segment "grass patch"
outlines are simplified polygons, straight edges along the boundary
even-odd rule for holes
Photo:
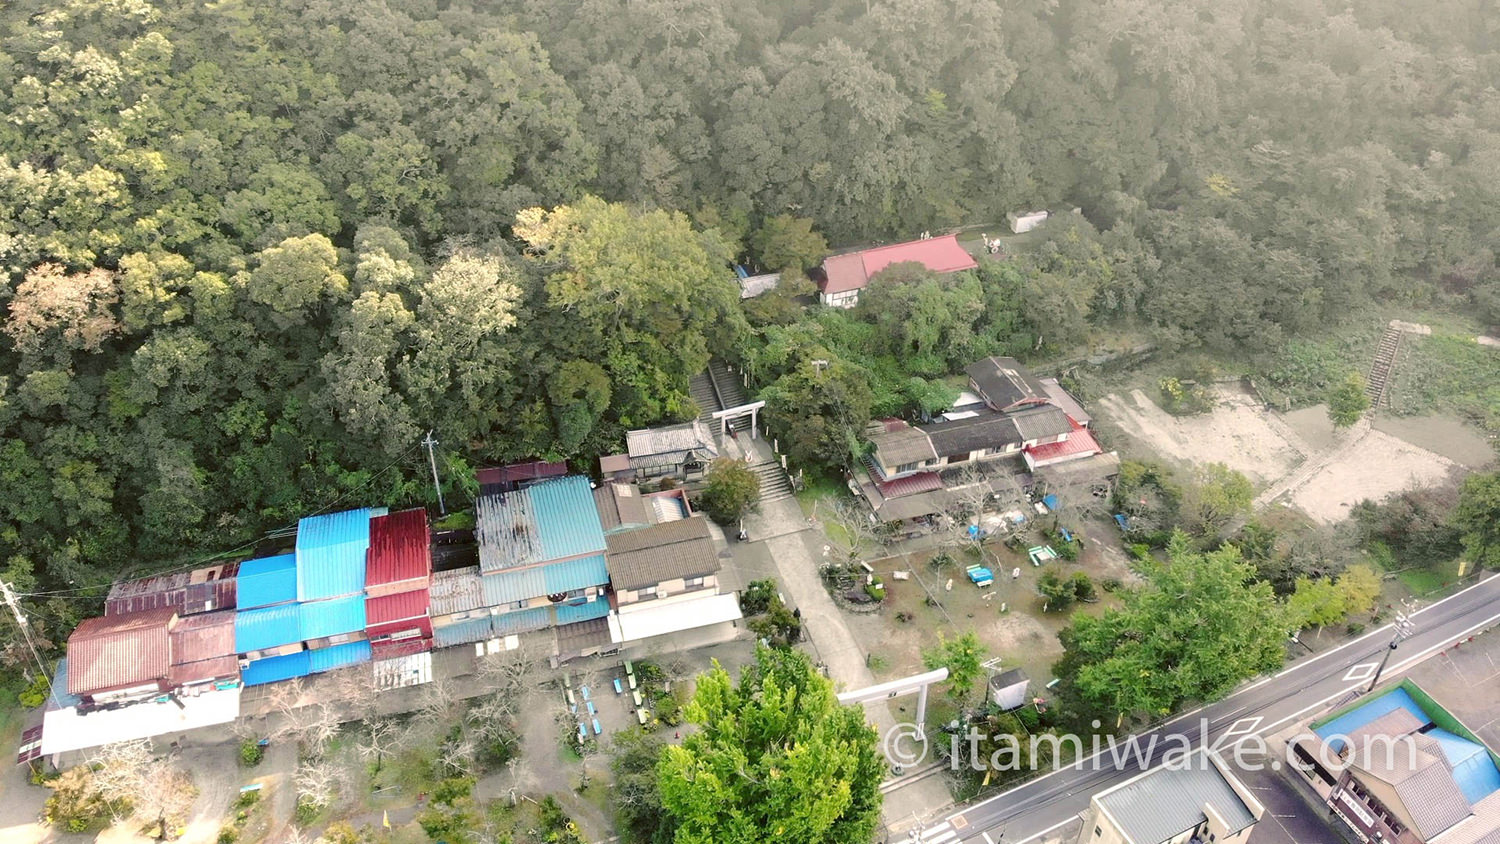
[[[1479,345],[1469,336],[1435,334],[1431,336],[1410,336],[1404,339],[1403,346],[1388,393],[1392,411],[1406,415],[1443,412],[1454,413],[1492,432],[1500,432],[1500,351]]]
[[[1397,574],[1397,578],[1415,595],[1423,595],[1437,591],[1441,589],[1450,582],[1448,573],[1426,569],[1408,569]]]
[[[832,501],[847,495],[847,489],[842,482],[835,478],[822,475],[810,475],[805,478],[805,487],[796,493],[796,498],[801,506],[805,516],[812,516],[819,501],[824,500]]]

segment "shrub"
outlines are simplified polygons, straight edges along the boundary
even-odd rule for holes
[[[259,764],[263,759],[264,751],[255,738],[244,738],[240,744],[239,751],[239,758],[242,765],[246,767],[253,767]]]
[[[939,553],[930,559],[929,564],[930,568],[939,571],[944,571],[952,568],[957,563],[952,555],[945,551]]]
[[[17,700],[23,708],[35,708],[40,706],[46,701],[50,688],[50,681],[45,675],[38,675],[28,686],[17,695]]]
[[[1112,593],[1117,591],[1123,587],[1123,583],[1120,579],[1111,577],[1101,581],[1100,586],[1105,592]]]
[[[261,790],[253,790],[240,793],[234,804],[235,809],[247,809],[255,805],[261,798]]]
[[[1096,599],[1096,594],[1095,586],[1086,573],[1082,572],[1077,572],[1071,577],[1070,582],[1073,588],[1074,597],[1079,601],[1092,601]]]
[[[439,782],[433,791],[431,798],[433,805],[453,805],[457,800],[470,796],[476,781],[473,777],[450,777]]]
[[[231,825],[223,827],[218,834],[217,839],[218,844],[235,844],[239,837],[239,832],[237,828]]]
[[[1080,553],[1080,544],[1075,541],[1073,542],[1062,542],[1057,550],[1060,558],[1066,561],[1075,561],[1078,557]]]
[[[321,810],[315,803],[305,799],[299,798],[294,811],[294,822],[300,827],[308,827],[315,823]]]

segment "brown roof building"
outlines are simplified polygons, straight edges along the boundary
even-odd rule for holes
[[[68,692],[86,699],[100,696],[164,690],[169,688],[172,662],[172,629],[177,617],[176,609],[166,608],[126,615],[96,617],[85,620],[75,629],[68,642]]]
[[[612,585],[618,591],[635,590],[669,581],[713,574],[719,570],[720,563],[708,526],[701,515],[607,536],[606,558]]]

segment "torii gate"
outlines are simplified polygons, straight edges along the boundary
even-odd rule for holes
[[[950,672],[944,667],[929,672],[889,681],[864,688],[838,694],[837,699],[840,704],[862,703],[891,699],[916,692],[919,696],[917,714],[914,722],[920,736],[924,735],[928,688],[932,684],[942,682],[948,678]]]
[[[765,406],[765,402],[762,400],[714,412],[711,416],[720,422],[721,427],[720,436],[727,435],[730,422],[743,417],[749,415],[752,421],[752,439],[758,438],[758,411]]]

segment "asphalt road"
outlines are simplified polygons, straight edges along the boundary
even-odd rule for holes
[[[1130,756],[1121,770],[1111,753],[1085,757],[1080,764],[1047,774],[966,808],[916,834],[922,844],[1023,844],[1069,823],[1088,808],[1090,796],[1158,764],[1165,754],[1178,751],[1186,741],[1195,747],[1204,745],[1205,721],[1207,745],[1221,749],[1254,735],[1267,736],[1282,730],[1331,703],[1368,686],[1395,633],[1388,624],[1335,649],[1308,658],[1275,675],[1251,683],[1219,701],[1184,714],[1137,736],[1141,747],[1150,749],[1146,766]],[[1395,678],[1398,672],[1500,620],[1500,575],[1492,575],[1478,584],[1414,612],[1415,631],[1391,656],[1381,682]]]

